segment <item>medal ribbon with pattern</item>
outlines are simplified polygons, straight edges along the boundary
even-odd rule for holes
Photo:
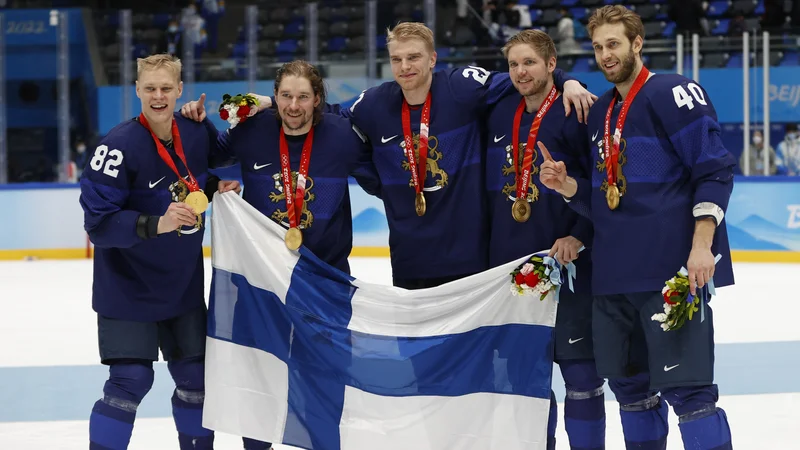
[[[533,164],[533,154],[539,129],[543,118],[551,107],[557,95],[557,91],[554,84],[545,100],[540,106],[530,128],[524,151],[522,165],[519,164],[519,130],[522,117],[526,106],[525,97],[522,98],[515,113],[512,135],[512,149],[515,173],[516,189],[516,198],[527,202],[527,193],[531,175],[531,168]]]
[[[618,165],[619,157],[619,147],[623,128],[629,108],[631,104],[641,88],[646,82],[650,72],[647,68],[643,66],[621,107],[617,121],[613,141],[611,136],[610,125],[612,113],[619,94],[616,90],[608,109],[605,120],[604,129],[604,156],[607,180],[609,187],[616,186],[617,182]]]
[[[288,145],[284,132],[283,127],[280,128],[280,153],[281,173],[287,208],[287,212],[290,228],[298,228],[303,205],[306,184],[313,142],[314,130],[313,126],[309,131],[303,144],[296,186],[296,192],[292,193],[291,181],[292,181],[290,165],[290,161]]]
[[[176,120],[172,119],[172,133],[174,149],[176,154],[179,158],[186,168],[189,180],[184,179],[177,170],[177,167],[169,153],[159,138],[155,134],[150,127],[148,122],[143,113],[140,112],[139,121],[150,133],[155,143],[160,157],[172,170],[181,182],[185,184],[190,192],[195,192],[200,190],[199,184],[191,172],[186,160],[179,131]]]
[[[403,99],[402,112],[402,122],[405,144],[405,151],[411,173],[417,199],[418,216],[424,214],[424,206],[421,212],[419,206],[421,197],[424,205],[424,196],[423,191],[426,172],[427,170],[426,165],[427,161],[430,114],[431,94],[429,91],[421,112],[420,122],[419,143],[419,160],[414,156],[413,138],[410,121],[410,107],[406,99]]]

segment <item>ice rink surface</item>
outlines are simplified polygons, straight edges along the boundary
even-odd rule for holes
[[[0,347],[0,450],[75,450],[88,448],[88,417],[93,404],[101,396],[108,369],[99,364],[96,339],[96,317],[91,308],[91,260],[0,262],[0,335],[4,343]],[[718,295],[711,303],[715,315],[716,359],[716,379],[722,395],[718,404],[727,411],[732,428],[734,449],[742,450],[790,450],[799,448],[796,430],[800,422],[800,325],[800,297],[793,284],[800,276],[800,264],[735,264],[736,286],[718,290]],[[170,397],[174,386],[163,362],[156,364],[156,382],[140,406],[130,448],[146,450],[178,449],[176,433],[171,416]],[[388,259],[354,258],[351,262],[353,276],[373,282],[392,283]],[[606,389],[607,427],[607,450],[624,450],[617,405],[610,390]],[[242,449],[240,437],[218,434],[215,448],[224,450]],[[671,415],[669,449],[682,449],[676,417]],[[563,381],[556,366],[554,373],[554,389],[560,401],[564,397]],[[559,419],[558,449],[569,449],[563,427],[563,420]],[[206,260],[207,276],[205,283],[210,284],[210,260]],[[276,446],[276,450],[290,450],[285,446]]]

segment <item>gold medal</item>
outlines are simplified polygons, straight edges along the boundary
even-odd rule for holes
[[[415,209],[418,216],[423,216],[426,212],[426,202],[423,192],[416,193],[415,205]]]
[[[184,203],[191,207],[196,214],[201,214],[207,210],[208,206],[208,198],[202,190],[197,190],[199,191],[194,191],[188,194],[186,198],[184,199]]]
[[[531,210],[530,204],[526,200],[517,198],[512,205],[512,215],[515,220],[520,223],[525,222],[530,218]]]
[[[615,210],[618,206],[620,201],[620,193],[618,187],[614,184],[609,184],[606,194],[606,197],[608,205],[611,210]]]
[[[298,250],[302,244],[302,233],[299,228],[293,227],[288,229],[285,238],[285,243],[288,249],[293,250]]]

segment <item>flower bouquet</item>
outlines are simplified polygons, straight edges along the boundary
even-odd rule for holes
[[[556,262],[551,258],[534,255],[525,263],[511,273],[512,280],[511,291],[514,296],[538,295],[542,302],[550,292],[556,290],[560,284],[561,278],[560,270],[552,264],[547,264],[551,261]]]
[[[695,296],[690,293],[689,288],[688,272],[683,268],[677,274],[666,282],[662,292],[664,300],[664,313],[656,313],[650,319],[661,323],[661,328],[665,331],[669,331],[676,330],[684,326],[687,320],[692,320],[694,313],[698,312],[701,300],[699,296]]]
[[[224,94],[219,109],[220,118],[227,121],[231,125],[231,129],[236,127],[236,125],[245,121],[257,113],[259,102],[254,96],[247,94],[239,94],[232,96],[228,94]]]

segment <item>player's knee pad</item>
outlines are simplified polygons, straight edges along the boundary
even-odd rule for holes
[[[154,380],[154,373],[151,362],[147,361],[137,362],[112,363],[110,367],[110,375],[104,386],[104,402],[117,408],[134,412],[141,401],[150,390]]]
[[[609,380],[609,386],[614,393],[622,411],[645,411],[659,407],[660,399],[656,391],[649,390],[649,375],[646,373],[641,373],[632,377],[615,379]]]
[[[598,376],[594,360],[568,360],[559,362],[560,369],[566,386],[566,394],[567,398],[575,400],[581,400],[600,396],[604,394],[604,379]]]
[[[168,368],[176,386],[175,395],[184,402],[192,404],[202,404],[204,401],[204,358],[192,358],[168,362]]]
[[[684,423],[690,421],[699,419],[716,414],[718,409],[716,403],[719,397],[717,385],[707,385],[705,386],[694,386],[669,388],[662,390],[662,395],[667,402],[673,409],[679,419],[679,423]]]

